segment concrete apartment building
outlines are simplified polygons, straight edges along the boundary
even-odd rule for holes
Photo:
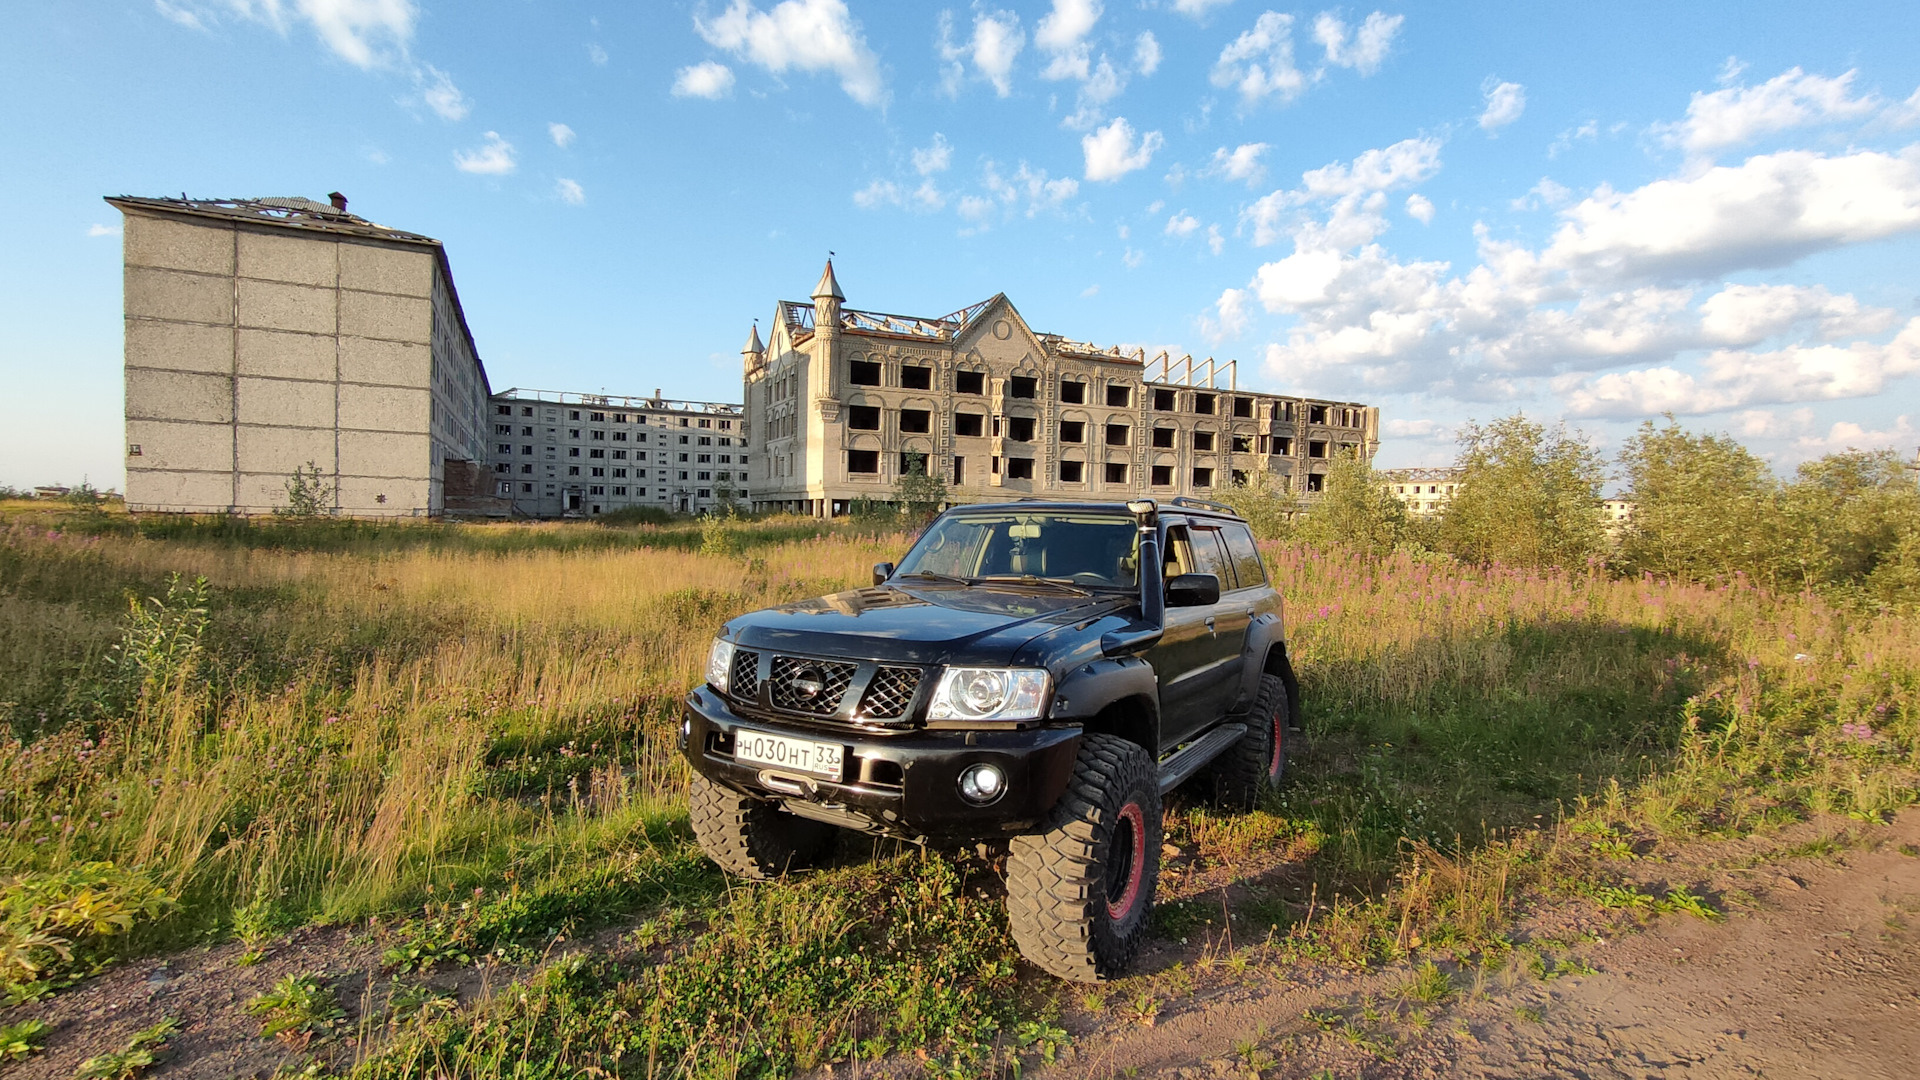
[[[1243,390],[1234,385],[1234,367],[1107,348],[1032,330],[1004,294],[938,318],[899,316],[849,309],[829,261],[808,303],[782,301],[764,345],[756,327],[743,350],[750,499],[755,508],[838,516],[859,496],[886,499],[913,455],[944,481],[954,502],[1034,497],[1076,500],[1210,495],[1238,479],[1269,473],[1301,493],[1318,492],[1332,455],[1353,452],[1370,460],[1378,446],[1379,410],[1359,403],[1316,400]]]
[[[1453,467],[1414,467],[1379,471],[1377,475],[1406,506],[1409,513],[1419,517],[1443,512],[1455,493],[1465,470]]]
[[[451,479],[455,497],[483,475],[488,381],[461,309],[444,248],[431,238],[381,226],[346,212],[346,199],[336,193],[331,205],[300,198],[237,200],[113,197],[106,200],[124,214],[124,271],[127,503],[131,510],[263,514],[287,503],[287,479],[310,461],[320,470],[339,514],[371,517],[434,516],[446,509]]]
[[[540,517],[592,516],[636,506],[653,506],[681,513],[699,513],[742,498],[748,485],[747,433],[741,405],[667,400],[656,390],[652,398],[513,389],[493,395],[489,401],[488,451],[494,479],[493,494],[517,515]]]

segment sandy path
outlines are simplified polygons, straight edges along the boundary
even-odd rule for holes
[[[1848,846],[1824,857],[1781,859],[1767,854],[1841,827],[1842,822],[1811,823],[1769,840],[1699,845],[1653,870],[1710,880],[1716,893],[1752,899],[1724,921],[1711,923],[1686,915],[1662,915],[1648,930],[1575,950],[1598,973],[1539,979],[1515,965],[1412,1024],[1383,1005],[1408,971],[1392,968],[1360,976],[1298,970],[1289,977],[1200,991],[1197,1000],[1176,1001],[1152,1028],[1102,1021],[1078,1035],[1071,1058],[1041,1073],[1045,1077],[1114,1076],[1313,1078],[1593,1078],[1844,1078],[1848,1080],[1920,1079],[1920,812],[1909,811],[1893,826],[1856,831]],[[1305,1008],[1329,1006],[1356,1020],[1351,1030],[1324,1031],[1302,1018]],[[1359,1020],[1368,1003],[1390,1016],[1377,1022]],[[1356,1035],[1384,1035],[1369,1048]]]

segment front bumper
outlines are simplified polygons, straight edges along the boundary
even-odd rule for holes
[[[1062,794],[1071,774],[1081,732],[1078,727],[1044,727],[1025,730],[913,731],[880,734],[745,718],[737,715],[719,695],[703,684],[688,695],[683,712],[682,748],[693,768],[709,779],[751,796],[778,801],[792,813],[846,827],[912,838],[991,838],[1023,831],[1043,819]],[[842,782],[806,777],[735,760],[730,750],[740,729],[842,745],[845,764]],[[1005,793],[995,802],[981,807],[962,798],[957,787],[960,771],[976,762],[994,763],[1006,777]]]

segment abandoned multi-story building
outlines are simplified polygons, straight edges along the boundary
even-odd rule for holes
[[[1419,517],[1444,512],[1459,486],[1464,470],[1457,467],[1411,467],[1379,471],[1378,477],[1398,499],[1404,503],[1409,513]]]
[[[1123,351],[1032,331],[1004,293],[936,319],[850,310],[829,261],[809,302],[780,301],[764,345],[755,326],[743,351],[750,499],[755,508],[838,516],[860,497],[886,499],[902,473],[915,464],[946,481],[952,502],[1035,496],[1072,500],[1213,495],[1229,484],[1267,474],[1303,494],[1320,490],[1330,457],[1347,452],[1370,460],[1378,444],[1378,408],[1239,389],[1234,366]]]
[[[493,471],[495,496],[506,501],[514,514],[538,517],[594,516],[636,506],[651,506],[682,513],[705,512],[738,500],[747,486],[749,465],[743,411],[740,405],[667,400],[656,389],[652,397],[563,393],[513,388],[491,396],[489,456]]]
[[[331,205],[300,198],[235,200],[108,197],[124,216],[125,407],[128,509],[262,514],[287,505],[289,478],[310,463],[320,472],[324,499],[335,513],[372,517],[440,514],[454,495],[481,480],[488,381],[465,320],[443,245],[431,238],[382,226],[346,212],[346,199],[335,192]]]

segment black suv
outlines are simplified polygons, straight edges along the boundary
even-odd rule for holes
[[[1146,932],[1159,871],[1162,795],[1193,777],[1221,804],[1248,809],[1281,775],[1298,695],[1283,641],[1282,609],[1245,522],[1224,506],[1179,498],[1169,504],[1023,502],[957,507],[935,518],[899,566],[876,565],[873,586],[746,614],[727,622],[711,650],[704,684],[688,695],[682,746],[692,765],[691,820],[701,846],[726,872],[762,879],[821,860],[839,828],[920,840],[1004,843],[1010,925],[1026,958],[1063,978],[1096,982],[1123,974]]]

